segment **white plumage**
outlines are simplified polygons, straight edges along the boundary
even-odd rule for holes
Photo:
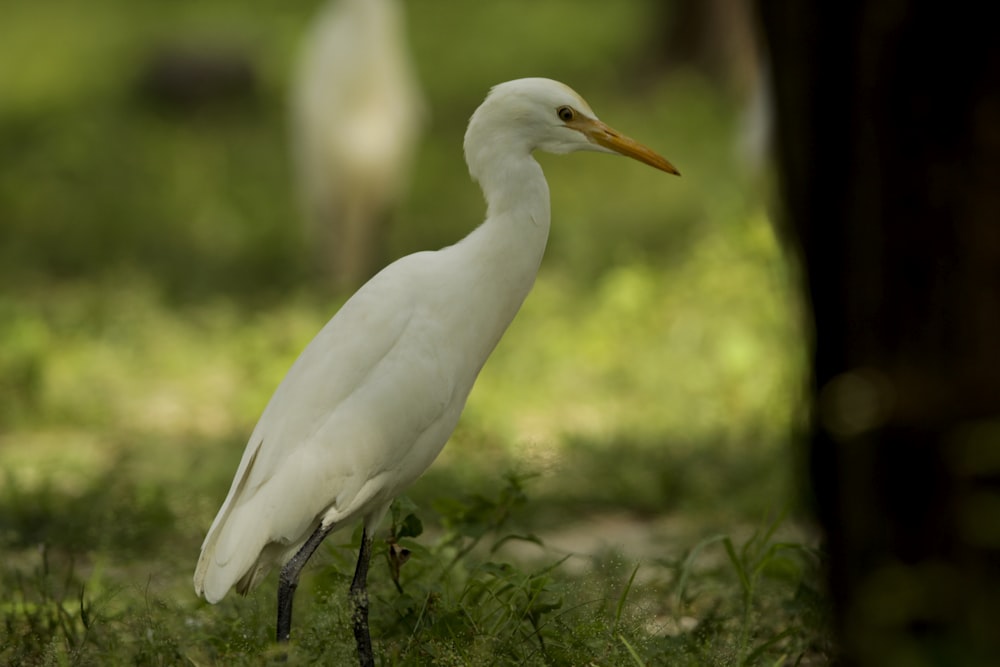
[[[532,287],[546,244],[550,220],[548,185],[531,152],[536,149],[559,153],[585,150],[622,153],[670,173],[678,173],[665,159],[601,123],[584,100],[562,83],[539,78],[513,81],[496,86],[471,118],[465,139],[465,153],[471,174],[482,186],[488,205],[487,220],[458,243],[440,250],[409,255],[383,269],[351,297],[302,353],[276,391],[251,436],[228,495],[206,536],[194,578],[195,590],[212,603],[221,599],[234,584],[242,594],[253,588],[271,567],[285,563],[309,540],[305,555],[291,564],[292,591],[302,564],[328,532],[360,519],[368,541],[391,502],[433,462],[452,433],[478,373]],[[279,640],[282,635],[279,602]]]

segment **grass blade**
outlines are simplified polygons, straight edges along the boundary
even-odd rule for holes
[[[683,603],[683,594],[694,562],[703,550],[714,543],[728,539],[728,537],[720,534],[703,540],[693,547],[685,560],[681,570],[678,586],[678,600]]]
[[[745,596],[749,597],[752,593],[752,587],[750,579],[748,578],[745,566],[743,562],[736,553],[732,540],[727,536],[722,540],[727,554],[737,573]]]
[[[625,647],[637,667],[645,667],[645,663],[632,646],[625,638],[622,634],[617,634],[618,638]]]
[[[626,601],[641,563],[637,563],[620,597],[616,609],[615,620],[615,624],[617,627],[620,623],[621,618]]]

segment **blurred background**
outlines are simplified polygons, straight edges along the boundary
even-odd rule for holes
[[[3,2],[0,35],[0,531],[7,588],[32,601],[56,562],[65,581],[83,582],[110,619],[148,596],[198,618],[220,612],[196,603],[189,583],[201,539],[223,498],[255,420],[297,354],[358,284],[394,257],[455,242],[482,220],[484,204],[463,163],[462,140],[467,119],[494,83],[526,76],[555,77],[580,92],[604,121],[662,153],[684,173],[680,180],[607,155],[539,156],[551,187],[553,220],[549,247],[535,289],[479,378],[458,430],[440,458],[410,493],[430,534],[446,530],[439,499],[501,493],[507,472],[518,478],[527,500],[511,521],[538,539],[513,545],[507,558],[526,560],[567,556],[565,576],[587,576],[588,566],[611,552],[620,563],[683,562],[702,541],[724,533],[739,544],[781,515],[780,534],[800,545],[815,542],[801,511],[791,439],[804,424],[801,391],[805,352],[794,275],[770,221],[767,92],[746,3],[648,0],[460,3],[441,0],[389,4],[342,1],[333,10],[302,0],[248,6],[231,0],[161,3],[97,0],[82,2]],[[374,143],[393,136],[382,163],[352,164],[350,140],[367,132]],[[697,612],[666,603],[651,616],[676,615],[706,626]],[[6,607],[10,639],[25,608]],[[268,634],[270,605],[259,601],[258,619]],[[677,573],[652,569],[665,591]],[[721,546],[704,570],[723,571]]]

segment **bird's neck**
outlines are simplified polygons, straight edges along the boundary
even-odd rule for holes
[[[547,240],[550,226],[550,206],[549,189],[541,168],[529,152],[520,153],[501,152],[489,160],[487,168],[477,170],[474,175],[479,182],[487,203],[486,221],[470,235],[469,241],[478,245],[477,254],[484,259],[495,258],[493,268],[509,277],[522,274],[532,282],[540,264]]]
[[[490,167],[479,172],[476,177],[483,191],[487,205],[487,221],[504,219],[515,223],[530,223],[531,227],[547,236],[550,218],[550,202],[548,186],[540,166],[531,155],[526,153],[522,155],[508,155],[491,163]]]
[[[471,277],[470,291],[478,301],[491,303],[501,333],[514,316],[533,285],[545,250],[550,224],[550,207],[548,187],[540,166],[526,151],[520,158],[505,154],[490,161],[489,168],[474,173],[484,192],[488,209],[486,221],[455,246],[470,264],[466,274]]]

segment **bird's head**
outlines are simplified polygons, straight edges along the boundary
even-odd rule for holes
[[[649,148],[622,134],[600,121],[584,99],[565,84],[547,78],[527,78],[510,81],[493,87],[486,99],[473,115],[466,136],[466,153],[470,158],[475,148],[484,148],[489,145],[503,145],[509,150],[521,149],[530,152],[536,149],[559,154],[581,151],[595,151],[625,155],[666,172],[679,175],[678,171],[664,158]]]

